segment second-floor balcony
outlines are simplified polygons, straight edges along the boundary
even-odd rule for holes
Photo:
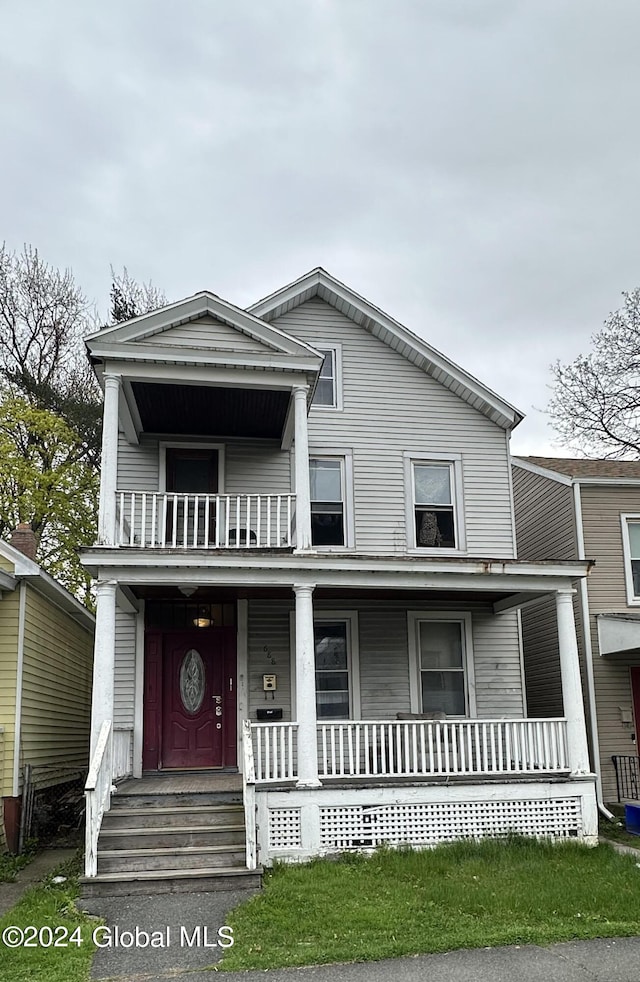
[[[137,547],[143,549],[291,549],[295,544],[295,514],[296,496],[290,493],[276,494],[220,494],[120,490],[116,492],[116,542],[118,546]]]

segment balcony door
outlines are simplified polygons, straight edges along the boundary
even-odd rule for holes
[[[196,502],[195,495],[216,495],[219,491],[219,450],[208,448],[168,448],[166,450],[166,491],[170,496],[167,503],[166,540],[168,544],[173,544],[175,532],[175,545],[204,544],[207,526],[209,544],[215,540],[215,505],[206,505],[206,500]],[[184,496],[174,498],[173,494]],[[207,508],[209,513],[207,522]]]

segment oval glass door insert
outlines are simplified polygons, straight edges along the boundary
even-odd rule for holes
[[[204,698],[205,690],[205,670],[203,661],[199,653],[194,649],[190,649],[184,656],[180,670],[179,680],[181,700],[187,713],[194,714],[200,709]]]

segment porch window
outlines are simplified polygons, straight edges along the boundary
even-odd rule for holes
[[[349,643],[349,622],[345,620],[334,620],[314,623],[316,683],[316,710],[318,720],[350,719],[350,692],[349,669],[350,660]]]
[[[340,459],[312,458],[310,462],[310,485],[311,507],[312,544],[319,546],[345,546],[344,495],[344,461]]]
[[[409,642],[412,671],[412,710],[424,713],[442,713],[447,716],[462,717],[475,712],[473,689],[471,652],[471,615],[464,613],[452,615],[409,612]]]
[[[622,515],[623,547],[625,559],[625,568],[627,587],[627,598],[629,604],[637,605],[640,601],[640,515]]]
[[[457,548],[454,487],[454,468],[452,463],[413,462],[413,486],[415,537],[415,545],[419,548]]]

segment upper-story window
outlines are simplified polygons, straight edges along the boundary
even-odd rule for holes
[[[416,546],[427,548],[456,548],[457,542],[453,484],[454,480],[453,465],[449,463],[422,463],[414,462],[413,468],[414,484],[414,503]]]
[[[324,357],[313,399],[313,406],[326,409],[342,409],[341,379],[341,346],[335,345],[330,346],[319,343],[317,347]]]
[[[344,460],[339,458],[310,458],[310,483],[312,544],[320,546],[345,545],[344,485]]]
[[[625,562],[625,574],[627,590],[627,602],[634,605],[640,604],[640,515],[622,515],[623,546]]]

